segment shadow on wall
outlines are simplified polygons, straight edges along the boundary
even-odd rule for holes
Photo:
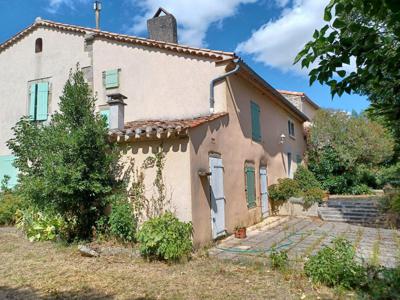
[[[136,142],[124,145],[121,149],[124,155],[129,153],[134,154],[138,154],[140,149],[143,154],[150,154],[154,155],[158,153],[161,147],[165,155],[169,152],[186,152],[188,149],[188,138],[179,139],[164,141],[146,141]]]
[[[195,129],[196,134],[191,134],[191,142],[193,146],[195,152],[197,155],[200,147],[203,143],[207,136],[209,130],[212,133],[219,130],[222,127],[226,128],[229,124],[230,120],[228,115],[225,116],[218,119],[207,123]]]

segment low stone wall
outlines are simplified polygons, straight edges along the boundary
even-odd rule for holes
[[[273,208],[274,215],[285,216],[299,216],[314,217],[318,217],[318,204],[313,204],[312,206],[308,207],[304,207],[302,203],[303,203],[303,199],[301,198],[290,198],[289,200],[281,203],[276,203],[274,209]]]

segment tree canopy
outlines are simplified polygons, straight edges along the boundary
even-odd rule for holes
[[[358,188],[363,184],[370,183],[362,180],[365,171],[372,170],[387,161],[391,160],[393,154],[394,140],[385,128],[378,123],[370,120],[364,116],[359,116],[355,117],[339,111],[332,111],[320,110],[317,113],[308,133],[308,149],[307,156],[309,168],[314,173],[325,189],[329,190],[334,193],[358,193]]]
[[[374,117],[392,131],[398,141],[397,152],[400,150],[400,57],[400,1],[396,0],[332,0],[325,10],[324,19],[327,24],[314,32],[312,40],[306,44],[304,48],[295,59],[295,63],[301,61],[302,67],[308,67],[313,63],[317,64],[309,73],[310,85],[316,81],[330,86],[332,96],[352,92],[367,96],[371,102],[369,110],[370,116]]]
[[[118,157],[115,145],[109,142],[106,122],[102,117],[95,113],[95,100],[81,70],[71,73],[64,88],[59,105],[60,111],[55,113],[48,124],[32,121],[28,118],[22,118],[13,129],[16,136],[7,143],[16,158],[15,165],[19,170],[19,189],[24,197],[31,203],[41,209],[51,209],[61,214],[67,218],[74,218],[77,223],[77,236],[84,239],[90,237],[92,227],[104,208],[106,195],[109,195],[115,185],[114,167],[117,162]]]

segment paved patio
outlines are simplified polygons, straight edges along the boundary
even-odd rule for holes
[[[277,217],[271,217],[262,223],[248,229],[247,238],[242,240],[234,238],[233,236],[219,242],[217,246],[209,250],[209,254],[221,259],[240,260],[255,260],[264,261],[273,247],[279,250],[283,250],[288,251],[288,255],[290,260],[296,263],[302,263],[307,256],[314,254],[322,247],[329,244],[336,237],[342,236],[351,241],[356,248],[358,260],[368,262],[366,263],[379,264],[388,267],[394,267],[400,263],[400,231],[396,230],[382,229],[365,227],[336,222],[337,223],[324,222],[317,219],[303,218]]]

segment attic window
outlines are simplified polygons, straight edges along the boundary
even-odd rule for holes
[[[35,47],[35,53],[41,53],[43,49],[43,42],[42,38],[38,38],[37,40],[36,38]]]

